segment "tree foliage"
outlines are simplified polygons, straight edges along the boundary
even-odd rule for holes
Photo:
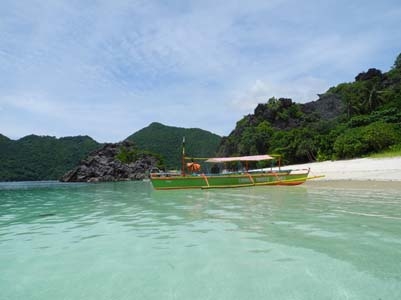
[[[124,146],[120,147],[119,151],[115,158],[122,162],[122,163],[129,164],[137,161],[138,160],[151,156],[155,157],[159,161],[159,165],[156,166],[160,169],[164,169],[165,167],[162,157],[158,154],[150,152],[150,151],[138,149],[138,148],[134,146],[130,148],[128,148]]]
[[[335,156],[339,158],[350,158],[362,156],[371,153],[375,153],[387,149],[391,146],[397,144],[401,141],[400,128],[397,124],[386,123],[382,121],[378,121],[365,126],[357,127],[348,129],[342,134],[338,136],[334,144]]]
[[[44,180],[59,179],[63,174],[77,165],[79,161],[88,155],[88,153],[98,148],[101,145],[88,136],[66,137],[58,139],[54,137],[30,135],[15,141],[0,135],[0,181]]]
[[[221,137],[207,131],[195,128],[189,129],[163,125],[155,122],[131,135],[126,139],[133,141],[138,147],[140,149],[149,151],[153,153],[157,153],[161,155],[167,168],[179,169],[181,165],[182,143],[184,136],[186,140],[185,151],[187,156],[196,157],[214,157],[221,140]]]
[[[393,68],[396,69],[401,69],[401,52],[397,57],[394,63]]]
[[[354,82],[340,84],[321,95],[315,105],[293,103],[291,99],[281,98],[269,98],[266,103],[258,104],[253,114],[247,115],[237,123],[236,127],[228,137],[223,138],[219,150],[219,155],[241,155],[275,153],[282,154],[286,163],[300,163],[309,161],[358,157],[381,151],[400,144],[401,104],[401,53],[397,58],[392,69],[385,73],[373,68],[356,76]],[[329,104],[330,99],[340,99],[343,108],[335,114],[328,112],[333,111],[333,102]]]

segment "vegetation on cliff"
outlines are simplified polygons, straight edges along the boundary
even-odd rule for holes
[[[133,142],[127,140],[119,143],[109,143],[98,149],[92,152],[73,169],[65,174],[60,181],[69,182],[100,182],[111,181],[134,180],[140,180],[148,177],[150,171],[155,168],[163,166],[159,156],[139,150]]]
[[[219,150],[219,155],[247,155],[269,153],[277,153],[282,154],[286,163],[300,163],[316,160],[339,159],[359,157],[388,149],[400,147],[401,141],[401,53],[391,70],[385,73],[375,69],[370,69],[357,75],[353,83],[343,83],[331,88],[325,93],[319,96],[317,101],[304,104],[298,104],[289,99],[279,98],[271,98],[265,103],[259,104],[253,113],[238,121],[235,128],[228,137],[223,138]]]

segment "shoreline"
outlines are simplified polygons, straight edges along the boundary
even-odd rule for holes
[[[400,184],[401,180],[401,157],[394,157],[390,158],[361,158],[348,160],[330,161],[307,163],[308,164],[290,165],[285,166],[282,168],[301,169],[310,168],[310,176],[326,175],[325,177],[313,179],[312,182],[335,181],[351,181],[355,186],[355,182],[392,182]]]

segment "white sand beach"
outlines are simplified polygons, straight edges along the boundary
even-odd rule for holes
[[[310,168],[311,170],[310,176],[325,175],[323,178],[316,179],[316,181],[347,180],[364,181],[400,181],[401,185],[401,157],[396,157],[392,158],[366,158],[347,160],[331,161],[317,162],[305,164],[285,166],[292,169],[301,168]]]

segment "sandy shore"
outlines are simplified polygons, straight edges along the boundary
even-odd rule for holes
[[[311,168],[310,176],[325,175],[323,178],[316,179],[316,181],[350,180],[357,181],[400,181],[401,185],[401,157],[396,157],[394,158],[383,158],[377,159],[369,158],[365,158],[349,160],[332,161],[318,162],[305,164],[285,166],[292,169],[302,168]]]

